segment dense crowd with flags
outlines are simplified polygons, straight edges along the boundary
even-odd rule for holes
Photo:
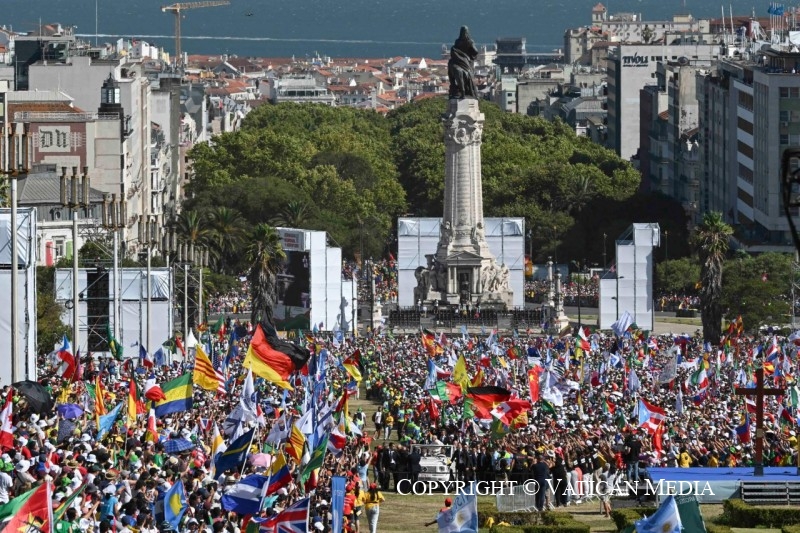
[[[649,466],[752,466],[756,402],[734,393],[734,387],[753,387],[758,369],[784,394],[763,398],[766,427],[764,461],[768,466],[798,463],[796,430],[800,391],[796,379],[799,335],[746,337],[740,318],[730,324],[720,345],[712,347],[697,337],[649,334],[638,329],[626,312],[615,324],[613,335],[577,328],[552,337],[517,331],[502,335],[495,331],[398,335],[382,328],[361,338],[336,332],[292,332],[293,341],[282,338],[267,324],[245,324],[222,319],[203,328],[199,340],[191,333],[153,350],[141,345],[139,359],[121,361],[117,341],[109,334],[110,356],[75,355],[66,336],[61,347],[39,361],[41,379],[5,386],[0,421],[0,525],[6,530],[75,532],[234,532],[377,531],[384,491],[397,491],[419,479],[422,458],[418,443],[454,449],[445,459],[454,479],[465,480],[553,480],[556,492],[537,494],[536,505],[540,509],[600,499],[608,512],[608,495],[585,488],[584,480],[643,479]],[[363,409],[349,407],[360,392],[377,407],[370,421]]]

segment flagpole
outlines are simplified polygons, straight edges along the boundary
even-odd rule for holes
[[[247,449],[249,450],[252,446],[254,438],[258,428],[256,426],[256,429],[255,427],[251,436],[250,442]],[[242,477],[247,466],[247,456],[246,454],[245,459],[245,460],[240,473],[240,478]]]

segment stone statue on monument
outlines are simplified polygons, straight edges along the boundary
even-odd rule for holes
[[[417,286],[415,289],[415,300],[420,301],[418,300],[426,301],[428,297],[428,293],[430,288],[430,269],[419,265],[415,271],[415,276],[417,280]]]
[[[451,56],[448,63],[448,76],[450,84],[449,97],[453,99],[478,98],[477,90],[474,81],[474,62],[478,55],[478,52],[466,26],[462,26],[460,30],[460,34],[451,49]]]

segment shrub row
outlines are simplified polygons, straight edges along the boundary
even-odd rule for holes
[[[635,521],[639,520],[645,515],[650,516],[658,509],[654,507],[632,507],[613,510],[611,513],[611,517],[615,524],[619,532],[630,526],[634,525]]]
[[[792,526],[800,524],[800,507],[756,507],[737,499],[723,501],[724,510],[720,522],[738,527],[747,528],[764,527],[779,528],[785,526]]]
[[[536,525],[516,526],[496,526],[491,529],[491,533],[590,533],[590,526],[576,520],[570,515],[566,513],[544,512],[539,515],[541,523]]]

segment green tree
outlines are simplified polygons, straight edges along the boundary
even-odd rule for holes
[[[757,331],[761,326],[786,324],[790,319],[790,300],[786,297],[791,286],[792,270],[792,256],[787,254],[768,253],[753,257],[745,255],[726,261],[724,265],[724,282],[722,288],[722,306],[730,320],[741,315],[746,331]]]
[[[696,285],[700,279],[700,267],[697,262],[689,258],[682,258],[673,260],[663,261],[656,265],[657,292],[682,294],[693,293],[696,289]]]
[[[64,309],[62,305],[55,300],[55,267],[36,267],[37,281],[37,350],[39,354],[50,353],[56,344],[62,340],[64,334],[70,335],[69,327],[63,323],[62,316]]]
[[[210,233],[208,240],[215,251],[213,255],[215,265],[218,271],[233,274],[237,272],[238,260],[241,256],[240,249],[246,235],[246,229],[239,211],[225,206],[219,206],[212,210],[207,217],[207,223]]]
[[[281,246],[279,233],[273,227],[266,224],[259,224],[253,230],[247,250],[247,256],[249,264],[248,278],[252,305],[252,323],[265,322],[274,326],[273,313],[277,297],[277,275],[282,262],[286,259],[286,255]]]
[[[729,239],[733,232],[732,228],[724,222],[722,215],[718,212],[709,212],[704,215],[702,223],[696,227],[692,237],[692,243],[699,257],[701,285],[700,291],[701,313],[704,340],[714,345],[718,345],[721,334],[723,266],[725,258],[729,248]]]

